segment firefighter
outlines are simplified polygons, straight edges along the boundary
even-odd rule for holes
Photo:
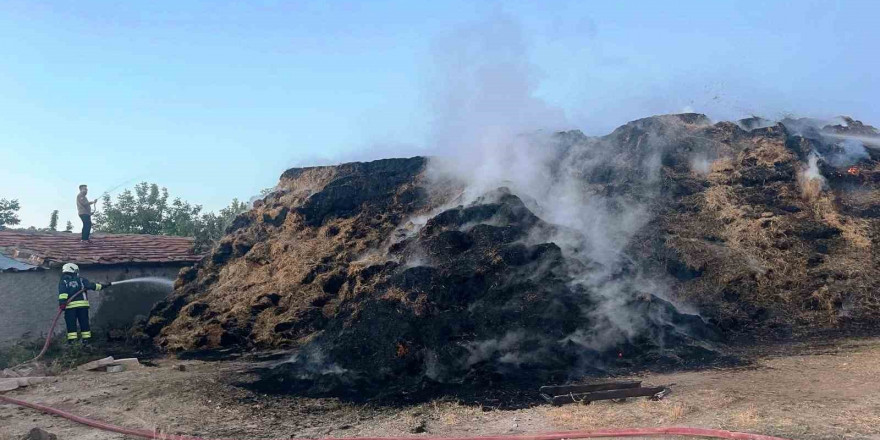
[[[70,345],[80,338],[83,344],[88,344],[91,337],[89,321],[89,304],[87,292],[91,290],[100,291],[111,286],[111,282],[101,283],[93,283],[86,279],[79,276],[79,269],[77,265],[72,263],[67,263],[62,266],[62,275],[59,285],[59,308],[64,311],[67,330],[67,340]],[[79,333],[77,329],[77,322],[79,326]]]

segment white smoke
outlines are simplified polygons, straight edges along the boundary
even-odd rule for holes
[[[818,166],[819,156],[814,153],[809,156],[808,165],[804,172],[804,177],[809,181],[816,181],[820,183],[823,188],[826,181],[823,175],[822,176]]]
[[[847,166],[855,163],[861,160],[869,158],[869,155],[863,143],[857,139],[847,138],[840,145],[842,150],[840,154],[835,155],[832,163],[836,166]]]
[[[621,151],[611,147],[611,140],[583,137],[563,142],[553,133],[568,126],[564,113],[539,99],[536,69],[528,62],[528,51],[519,26],[506,16],[497,17],[460,30],[438,44],[435,51],[436,77],[432,84],[435,117],[433,139],[436,156],[430,163],[429,175],[437,182],[459,181],[466,188],[455,204],[467,204],[488,191],[504,185],[521,198],[543,220],[579,232],[579,237],[569,234],[550,237],[571,258],[577,258],[594,268],[575,282],[593,294],[599,306],[585,313],[596,326],[589,334],[582,332],[568,339],[592,348],[606,348],[635,336],[647,324],[645,316],[636,316],[624,306],[636,293],[653,294],[658,286],[634,276],[620,279],[620,269],[625,262],[623,251],[632,238],[651,218],[649,207],[651,192],[609,197],[587,183],[590,174],[599,169],[628,169],[638,174],[638,184],[650,189],[659,178],[661,152],[675,139],[676,124],[672,118],[667,128],[670,138],[646,134],[636,147],[646,153]],[[499,340],[484,341],[471,346],[470,364],[510,347],[513,335]]]
[[[827,133],[823,133],[824,136],[840,139],[857,141],[861,143],[863,147],[869,147],[880,148],[880,136],[868,136],[848,135],[829,133],[825,132]]]
[[[301,352],[295,353],[289,358],[275,365],[290,363],[298,365],[297,374],[297,378],[303,380],[313,380],[317,377],[330,375],[337,376],[344,374],[348,371],[335,363],[329,361],[323,350],[317,346],[309,346]]]
[[[552,107],[536,96],[538,84],[536,70],[528,60],[526,43],[520,27],[510,17],[496,15],[489,19],[463,28],[441,40],[434,47],[434,69],[428,92],[434,115],[432,123],[432,144],[438,158],[434,162],[440,172],[449,172],[466,181],[475,198],[482,190],[490,189],[513,176],[518,183],[530,184],[548,180],[546,176],[536,175],[539,171],[535,164],[549,158],[549,152],[532,151],[524,133],[563,129],[568,125],[563,111]]]
[[[831,165],[837,167],[849,166],[863,160],[871,158],[867,148],[875,148],[880,149],[880,136],[865,136],[837,133],[833,131],[832,125],[848,127],[853,120],[846,117],[838,117],[830,119],[804,118],[789,118],[780,121],[791,134],[805,137],[819,143],[821,150],[813,154],[818,154]],[[757,121],[767,121],[762,118],[754,117],[747,120],[752,126],[756,126]],[[814,173],[809,172],[807,177],[818,176],[818,172]],[[776,122],[769,121],[766,123],[775,124]],[[743,121],[740,121],[740,126],[743,126]],[[755,127],[742,127],[750,129]]]
[[[695,155],[691,160],[691,169],[695,172],[702,175],[706,175],[710,173],[712,168],[712,162],[709,158],[704,155]]]
[[[466,345],[465,347],[469,352],[469,356],[465,363],[468,368],[473,365],[490,359],[500,354],[503,359],[507,355],[508,360],[512,360],[516,353],[520,342],[525,338],[525,332],[520,330],[516,330],[506,333],[500,340],[496,339],[474,342]]]
[[[827,184],[825,177],[821,173],[818,164],[821,156],[814,152],[809,155],[807,166],[803,167],[798,176],[798,180],[803,197],[808,200],[816,200],[826,188]]]

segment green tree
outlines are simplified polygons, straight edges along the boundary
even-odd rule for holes
[[[188,202],[183,201],[179,198],[175,198],[171,204],[166,210],[163,221],[162,232],[163,235],[185,236],[196,237],[201,227],[200,222],[201,205],[192,205]]]
[[[68,219],[67,223],[66,221],[65,232],[72,232],[73,228],[73,224]]]
[[[17,213],[20,208],[18,200],[14,200],[0,199],[0,228],[9,225],[9,226],[16,225],[20,223]]]
[[[118,196],[115,204],[107,193],[103,197],[103,209],[95,215],[94,221],[96,230],[113,233],[125,233],[158,235],[163,232],[164,220],[167,208],[168,192],[166,188],[160,188],[154,183],[141,182],[134,187],[134,191],[127,189]]]
[[[59,211],[57,210],[53,210],[51,214],[50,219],[48,230],[53,231],[57,231],[58,224],[59,218]]]
[[[199,220],[201,228],[195,236],[197,247],[207,248],[220,240],[227,229],[238,215],[248,210],[249,208],[248,204],[235,198],[228,206],[220,210],[217,214],[210,212],[202,215]]]
[[[216,213],[210,212],[204,213],[201,205],[192,204],[179,198],[175,198],[169,203],[168,189],[144,182],[135,186],[134,190],[126,190],[119,194],[115,202],[106,193],[103,197],[103,210],[95,214],[95,224],[97,230],[110,233],[128,233],[195,237],[195,251],[205,251],[219,240],[237,216],[249,208],[247,203],[234,199],[231,204]]]

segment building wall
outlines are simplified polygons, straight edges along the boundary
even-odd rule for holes
[[[45,336],[51,322],[58,310],[57,287],[61,275],[60,269],[22,272],[0,272],[0,345],[7,345],[23,338]],[[96,337],[102,336],[101,332],[113,328],[127,327],[139,315],[147,315],[154,304],[168,295],[171,291],[169,287],[147,283],[129,283],[98,292],[89,292],[91,324]],[[97,266],[81,268],[81,276],[93,282],[109,281],[113,282],[142,277],[157,277],[175,280],[181,266],[155,266],[139,265],[135,266]],[[55,333],[65,332],[63,317],[56,326]]]

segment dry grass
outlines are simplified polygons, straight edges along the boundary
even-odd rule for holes
[[[747,427],[756,427],[761,421],[759,411],[755,404],[748,404],[745,408],[733,414],[733,420],[738,426]]]
[[[797,160],[792,151],[785,147],[785,142],[781,139],[773,138],[775,139],[760,139],[758,142],[758,148],[752,151],[752,157],[756,157],[758,166],[773,167],[776,163],[793,162]]]
[[[280,201],[287,206],[296,206],[300,205],[311,195],[318,191],[325,186],[337,176],[338,172],[337,167],[313,167],[303,171],[298,177],[291,179],[282,179],[276,187],[284,193],[280,198]]]
[[[722,157],[712,162],[710,168],[711,173],[717,173],[725,176],[734,170],[733,157]]]
[[[709,188],[705,193],[704,203],[708,211],[724,225],[721,231],[717,231],[725,240],[725,246],[738,251],[744,255],[739,256],[749,261],[748,265],[761,272],[767,264],[767,260],[773,258],[765,252],[754,252],[757,249],[765,251],[771,248],[777,236],[781,234],[782,226],[779,219],[774,216],[754,218],[746,209],[748,205],[738,198],[733,187],[726,185],[716,185]]]
[[[842,230],[842,236],[846,239],[848,243],[857,248],[865,249],[870,248],[872,244],[870,236],[870,223],[866,220],[842,216],[835,206],[834,195],[829,192],[823,194],[814,201],[813,208],[818,218],[827,224]]]
[[[684,421],[695,409],[689,403],[666,400],[657,402],[644,399],[630,399],[625,402],[602,401],[589,404],[578,404],[556,407],[543,407],[539,408],[543,416],[555,427],[562,429],[597,429],[615,427],[679,424]]]
[[[742,207],[743,205],[737,201],[732,187],[725,185],[715,185],[705,191],[705,205],[707,209],[711,211],[721,220],[725,222],[731,222],[743,218],[746,214]]]
[[[441,402],[433,401],[431,405],[432,418],[439,421],[442,425],[448,427],[457,426],[463,424],[467,424],[484,417],[484,412],[482,406],[472,406],[464,405],[458,402]]]

